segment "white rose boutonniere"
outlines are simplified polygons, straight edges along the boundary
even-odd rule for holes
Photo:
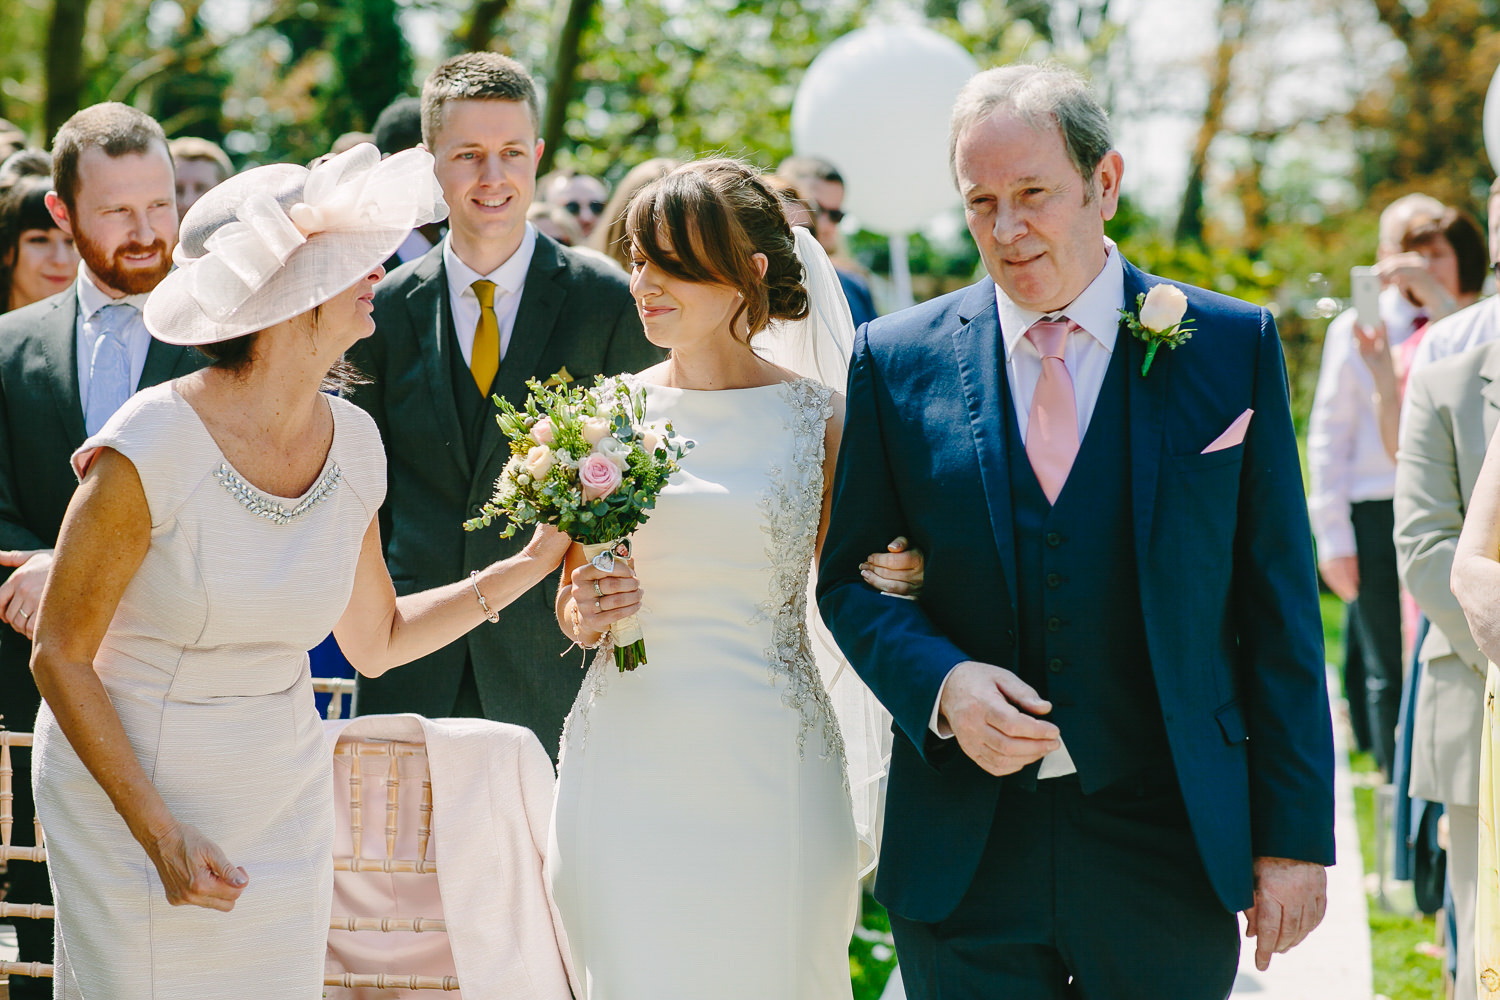
[[[1158,349],[1164,344],[1170,349],[1174,349],[1192,337],[1192,324],[1182,322],[1187,306],[1187,298],[1181,290],[1171,284],[1158,284],[1145,293],[1138,295],[1135,314],[1128,309],[1121,309],[1121,315],[1133,335],[1148,345],[1141,372],[1143,378],[1147,375]]]

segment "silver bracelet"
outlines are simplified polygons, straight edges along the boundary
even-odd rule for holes
[[[477,599],[485,618],[491,623],[498,623],[499,619],[499,613],[490,609],[485,598],[481,592],[477,583],[478,571],[471,571],[470,576],[472,586]]]

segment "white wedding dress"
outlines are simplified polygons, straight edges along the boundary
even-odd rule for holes
[[[631,673],[619,673],[607,651],[593,662],[565,729],[548,863],[551,884],[587,1000],[834,1000],[851,996],[847,948],[858,909],[858,850],[838,724],[814,659],[807,629],[807,584],[822,503],[824,436],[832,390],[810,379],[738,390],[699,391],[647,385],[648,420],[670,420],[678,433],[697,441],[633,542],[648,662]]]

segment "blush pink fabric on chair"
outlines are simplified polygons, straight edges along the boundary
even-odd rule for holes
[[[460,991],[327,988],[330,1000],[460,997],[466,1000],[569,1000],[573,983],[565,940],[543,876],[555,773],[544,749],[529,729],[479,720],[430,720],[413,715],[379,715],[327,722],[325,729],[335,761],[333,795],[336,806],[335,858],[350,858],[355,851],[349,744],[365,741],[395,744],[395,754],[367,749],[358,756],[364,779],[358,792],[360,849],[361,871],[335,870],[333,917],[443,921],[447,930],[330,930],[327,975],[387,973],[400,976],[457,977]],[[393,825],[387,779],[393,760],[399,776]],[[424,781],[430,775],[430,825],[423,823]],[[425,863],[384,865],[389,845],[394,858]],[[426,754],[402,752],[403,747],[425,746]]]

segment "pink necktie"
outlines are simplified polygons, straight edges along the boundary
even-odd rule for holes
[[[1064,359],[1064,347],[1068,334],[1081,328],[1071,320],[1040,321],[1032,325],[1025,334],[1042,356],[1041,374],[1036,384],[1030,411],[1026,441],[1027,456],[1040,485],[1049,502],[1054,504],[1066,480],[1079,448],[1079,437],[1074,385]]]

